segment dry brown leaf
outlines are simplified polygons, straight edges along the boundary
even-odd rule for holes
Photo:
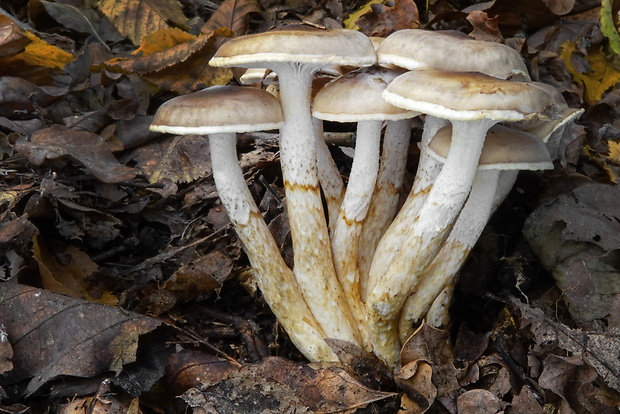
[[[139,149],[136,156],[137,166],[148,179],[151,184],[167,179],[177,182],[190,182],[210,174],[211,168],[209,153],[208,137],[196,135],[189,135],[185,136],[178,136],[158,142],[151,143]]]
[[[395,380],[401,389],[405,391],[405,395],[403,398],[404,407],[398,412],[402,414],[420,414],[426,412],[431,406],[437,396],[437,389],[432,381],[433,369],[429,363],[421,360],[417,360],[408,363],[402,366],[394,375]]]
[[[0,320],[0,376],[12,370],[13,368],[12,357],[13,359],[13,350],[9,342],[6,328],[5,324]]]
[[[208,33],[216,30],[219,28],[228,28],[237,36],[246,34],[249,21],[252,13],[260,13],[260,6],[256,0],[225,0],[218,8],[204,25],[201,29],[202,33]]]
[[[2,58],[16,55],[24,51],[25,47],[32,42],[17,25],[8,16],[0,15],[0,58]]]
[[[100,180],[107,183],[111,183],[133,179],[136,175],[134,170],[119,163],[107,146],[104,140],[99,136],[91,132],[72,130],[58,124],[51,127],[35,131],[29,141],[24,138],[19,138],[14,147],[33,164],[40,165],[46,160],[66,156],[80,162],[87,170]]]
[[[485,11],[478,10],[470,12],[465,19],[472,25],[473,29],[468,35],[477,40],[483,41],[502,42],[503,38],[498,26],[498,15],[490,19]]]
[[[39,272],[41,276],[44,288],[51,291],[64,294],[76,298],[109,305],[116,305],[118,301],[116,297],[109,292],[106,292],[98,298],[94,298],[88,290],[88,279],[97,271],[98,267],[89,256],[73,246],[63,246],[62,243],[54,242],[54,246],[56,250],[57,254],[53,254],[41,237],[33,238],[33,251],[34,257],[39,266]],[[62,257],[62,263],[58,258],[58,256]],[[62,251],[58,250],[62,247]]]
[[[385,37],[397,30],[419,28],[420,24],[417,6],[413,0],[392,0],[388,1],[382,0],[371,0],[357,12],[350,15],[344,22],[344,27],[352,29],[356,29],[369,36]]]
[[[393,393],[376,391],[365,387],[339,366],[315,367],[301,363],[297,363],[278,357],[269,357],[256,364],[245,366],[230,374],[227,378],[212,386],[191,389],[183,395],[183,399],[193,408],[198,408],[210,412],[238,412],[311,413],[351,413],[373,402],[394,396]]]
[[[109,380],[104,380],[101,385],[95,396],[86,398],[77,398],[64,406],[59,414],[141,414],[142,412],[139,406],[139,398],[130,398],[111,389]]]
[[[124,310],[80,300],[28,286],[11,283],[4,283],[0,285],[3,294],[0,303],[0,312],[6,324],[8,337],[14,351],[13,363],[15,367],[4,380],[4,384],[12,384],[29,379],[24,395],[31,395],[45,383],[60,376],[90,377],[112,371],[118,373],[122,371],[124,365],[135,361],[139,337],[160,325],[160,321]]]
[[[233,261],[227,256],[221,252],[215,251],[199,257],[189,262],[182,265],[164,284],[164,288],[173,293],[178,301],[185,302],[195,300],[201,295],[207,294],[216,289],[221,288],[222,284],[230,277],[233,266]]]
[[[587,322],[601,318],[609,318],[613,313],[614,303],[620,299],[620,269],[617,258],[620,247],[620,187],[601,184],[592,184],[579,187],[570,193],[557,198],[552,202],[542,206],[533,212],[524,225],[524,234],[536,254],[555,279],[572,316],[576,321]]]
[[[99,8],[110,20],[121,33],[126,36],[135,44],[139,44],[145,35],[164,29],[169,28],[171,24],[182,27],[186,24],[187,19],[183,13],[181,2],[174,0],[99,0]]]
[[[170,355],[166,367],[167,374],[166,379],[167,385],[175,395],[179,395],[193,387],[206,386],[212,386],[225,379],[232,373],[240,369],[241,365],[231,360],[223,360],[206,353],[192,350],[184,350]]]
[[[206,33],[196,37],[177,29],[166,29],[145,37],[138,51],[139,56],[131,59],[123,59],[117,58],[104,63],[107,67],[113,70],[121,69],[139,74],[161,87],[181,93],[186,93],[207,86],[218,84],[227,84],[232,77],[232,71],[227,68],[216,68],[209,66],[208,62],[216,51],[216,42],[219,37],[229,37],[234,34],[228,29],[220,28],[212,32]]]
[[[459,414],[490,414],[503,413],[504,409],[508,404],[500,400],[489,391],[482,389],[477,389],[473,390],[467,391],[457,398],[457,408]]]

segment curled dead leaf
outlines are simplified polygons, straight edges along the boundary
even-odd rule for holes
[[[104,140],[96,134],[89,132],[72,130],[61,125],[55,125],[51,127],[35,131],[29,141],[24,138],[19,138],[15,145],[16,150],[35,165],[41,165],[45,160],[66,156],[79,162],[91,173],[101,181],[108,183],[130,180],[136,176],[136,172],[132,169],[121,164],[107,148]]]

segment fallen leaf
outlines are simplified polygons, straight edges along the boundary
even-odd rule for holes
[[[187,19],[183,13],[182,6],[180,2],[176,0],[140,0],[136,1],[128,0],[99,0],[98,6],[102,13],[106,15],[114,25],[120,33],[126,36],[135,44],[139,44],[145,35],[164,29],[171,27],[170,24],[177,26],[183,26],[187,23]]]
[[[89,34],[96,38],[100,43],[105,44],[105,42],[101,39],[95,26],[99,24],[95,23],[99,17],[93,9],[83,9],[67,4],[46,1],[40,0],[46,11],[52,18],[67,28],[83,33]]]
[[[166,365],[166,383],[172,390],[175,395],[179,395],[193,387],[206,387],[215,385],[226,378],[232,373],[239,370],[241,365],[232,360],[226,360],[218,358],[206,353],[192,350],[182,350],[182,351],[171,354]]]
[[[111,389],[109,380],[104,380],[95,396],[84,398],[77,398],[63,406],[61,414],[141,414],[142,412],[139,406],[139,398],[130,398]]]
[[[459,414],[490,414],[503,413],[504,409],[508,404],[500,400],[489,391],[482,389],[477,389],[473,390],[467,391],[457,398],[457,408]]]
[[[165,282],[164,287],[168,291],[172,292],[179,301],[186,302],[196,300],[200,295],[204,295],[209,293],[216,289],[219,289],[226,280],[231,277],[231,273],[233,266],[232,260],[227,256],[221,252],[215,251],[199,257],[189,262],[184,264]]]
[[[2,68],[2,73],[6,75],[21,73],[19,69],[23,70],[24,66],[37,66],[49,69],[62,69],[67,64],[73,61],[75,57],[71,54],[61,49],[46,42],[28,31],[24,31],[25,35],[30,41],[22,53],[0,59],[0,65]]]
[[[109,291],[96,298],[91,295],[88,288],[88,279],[97,271],[98,267],[89,256],[73,246],[65,246],[61,243],[55,242],[54,246],[57,253],[53,254],[41,237],[33,238],[33,249],[34,257],[38,264],[44,288],[51,291],[68,295],[75,298],[103,304],[116,305],[118,301]],[[58,257],[62,257],[62,262]]]
[[[112,153],[106,147],[105,141],[99,136],[90,132],[73,130],[57,124],[51,127],[35,131],[29,141],[24,138],[19,138],[15,145],[16,149],[31,162],[36,165],[41,165],[46,159],[50,159],[67,156],[79,162],[91,173],[100,180],[107,183],[111,183],[133,179],[136,174],[134,170],[119,163]]]
[[[14,384],[20,381],[30,380],[23,394],[31,395],[47,382],[63,375],[78,377],[90,377],[111,371],[120,373],[125,365],[135,361],[140,336],[155,329],[160,324],[158,320],[116,308],[84,301],[39,289],[13,283],[1,283],[0,287],[1,291],[0,312],[7,327],[7,334],[14,351],[13,363],[15,368],[3,379],[3,384]]]
[[[473,38],[481,41],[502,42],[503,38],[498,26],[498,15],[490,19],[485,11],[478,10],[474,10],[467,15],[466,19],[472,25],[473,29],[468,35]]]
[[[616,25],[616,20],[619,17],[613,15],[613,0],[602,0],[601,4],[600,19],[600,25],[601,31],[609,40],[610,46],[614,53],[620,54],[620,34]]]
[[[551,273],[563,293],[563,297],[573,318],[580,322],[587,322],[596,319],[610,317],[614,302],[620,298],[620,269],[617,259],[620,248],[620,187],[602,184],[583,185],[566,195],[559,196],[553,201],[540,207],[531,214],[525,223],[523,231],[532,248],[543,264]]]
[[[373,390],[363,386],[342,368],[337,366],[317,367],[301,363],[297,363],[278,357],[269,357],[256,364],[244,366],[237,371],[231,372],[227,378],[211,386],[190,389],[181,397],[193,408],[199,408],[208,412],[266,412],[289,413],[352,413],[370,403],[395,396],[395,394]]]
[[[574,42],[568,41],[562,45],[560,57],[564,60],[567,68],[575,81],[584,85],[587,97],[590,102],[594,103],[600,100],[606,92],[620,82],[620,71],[613,67],[608,61],[600,46],[588,50],[587,56],[583,56]],[[581,67],[579,63],[583,64],[586,67]]]
[[[0,375],[10,372],[13,368],[12,357],[13,359],[13,350],[9,342],[6,328],[5,324],[0,320]]]
[[[418,10],[416,5],[413,0],[381,0],[379,1],[371,0],[356,12],[351,14],[344,22],[344,28],[355,29],[360,31],[368,36],[385,37],[397,30],[407,29],[420,28]]]
[[[161,141],[151,143],[139,149],[136,156],[137,166],[148,179],[151,184],[167,179],[177,182],[191,182],[209,174],[211,170],[211,163],[210,163],[208,138],[197,135],[188,135],[186,136],[178,136]]]
[[[250,20],[251,14],[260,13],[261,10],[257,0],[225,0],[211,16],[201,29],[201,33],[209,33],[221,28],[228,28],[237,36],[246,34],[247,28]]]
[[[32,42],[17,25],[12,19],[4,15],[0,15],[0,58],[13,56],[23,52],[26,46]]]
[[[116,58],[105,62],[105,66],[112,70],[120,69],[138,74],[161,87],[181,93],[186,93],[202,87],[220,84],[227,84],[232,77],[232,71],[227,68],[215,68],[207,64],[216,51],[216,40],[221,37],[230,37],[234,34],[227,28],[219,28],[214,31],[196,36],[191,35],[179,29],[167,29],[156,32],[144,37],[143,41],[134,58],[127,59]]]

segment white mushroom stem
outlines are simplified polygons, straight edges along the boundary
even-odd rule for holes
[[[360,291],[364,299],[366,289],[369,269],[377,245],[396,214],[398,206],[400,193],[406,169],[407,157],[411,134],[411,118],[399,120],[387,121],[384,135],[378,174],[368,213],[363,225],[358,252],[358,264],[360,276]]]
[[[434,301],[447,286],[454,284],[459,270],[482,233],[494,209],[508,194],[518,171],[506,171],[492,170],[478,170],[471,192],[450,233],[444,245],[420,278],[418,284],[407,299],[400,316],[399,329],[400,341],[404,342],[413,332],[414,325],[426,316]],[[502,183],[498,187],[498,181],[500,174]]]
[[[311,361],[336,361],[336,357],[324,340],[324,334],[307,305],[298,287],[293,273],[284,262],[277,245],[265,223],[248,189],[237,159],[235,133],[223,133],[221,134],[211,134],[209,140],[213,175],[220,199],[226,210],[239,238],[243,244],[248,257],[257,278],[257,282],[266,301],[282,325],[297,348]]]
[[[376,354],[392,367],[398,363],[400,344],[398,334],[398,317],[406,299],[414,288],[419,277],[439,251],[449,232],[454,221],[467,199],[477,170],[477,166],[487,130],[498,121],[488,119],[482,119],[475,121],[452,121],[453,127],[452,143],[448,157],[414,223],[407,235],[399,252],[386,272],[371,268],[369,289],[367,303],[371,340]]]
[[[427,146],[432,138],[448,121],[443,119],[427,115],[425,121],[423,135],[420,143],[421,151],[416,174],[413,186],[404,204],[381,238],[371,259],[371,265],[368,274],[381,275],[381,269],[387,269],[401,249],[404,238],[423,204],[439,173],[443,164],[428,154]],[[370,282],[367,275],[363,280],[362,287],[362,297],[365,302],[370,284],[378,281]]]
[[[287,210],[290,223],[294,254],[294,272],[300,287],[313,314],[323,329],[327,337],[345,340],[359,344],[359,335],[355,328],[355,323],[350,310],[342,305],[347,302],[337,279],[334,267],[327,225],[320,195],[316,159],[316,146],[310,109],[310,97],[311,79],[318,66],[305,64],[277,62],[268,64],[278,75],[280,83],[280,97],[284,120],[284,125],[281,129],[281,161],[286,197]]]
[[[447,285],[440,293],[433,302],[429,310],[425,319],[427,325],[434,328],[438,328],[447,327],[450,322],[450,317],[449,310],[454,298],[454,285]]]
[[[348,303],[357,321],[357,326],[362,338],[362,347],[367,350],[371,350],[366,328],[366,314],[364,305],[361,301],[357,257],[362,226],[367,214],[378,174],[381,130],[383,121],[360,121],[357,125],[357,133],[355,153],[348,184],[332,239],[332,249],[336,271],[340,284],[345,292]]]
[[[339,171],[329,150],[324,138],[323,125],[323,121],[319,119],[313,118],[315,133],[317,158],[318,174],[319,180],[327,206],[329,222],[329,228],[333,231],[339,215],[345,192],[345,187]]]

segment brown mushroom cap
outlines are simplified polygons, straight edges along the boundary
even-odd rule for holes
[[[554,107],[554,99],[544,90],[524,82],[515,82],[499,79],[479,73],[469,72],[453,72],[441,70],[429,69],[408,72],[393,80],[383,94],[383,98],[394,105],[445,119],[463,120],[490,119],[501,121],[516,121],[528,118],[546,117],[546,112]]]
[[[391,105],[382,99],[382,93],[393,79],[405,72],[401,70],[394,70],[373,66],[350,72],[326,84],[316,95],[313,104],[313,115],[319,119],[338,122],[351,122],[381,120],[396,120],[416,117],[416,112],[410,111]]]
[[[368,66],[376,63],[376,55],[371,42],[363,33],[354,30],[340,29],[321,29],[305,26],[294,26],[294,27],[248,35],[232,39],[220,47],[210,62],[211,66],[228,67],[232,66],[249,67],[262,67],[267,62],[295,62],[360,66]]]
[[[553,163],[547,147],[540,139],[533,135],[500,125],[494,125],[487,133],[479,162],[478,169],[535,170],[553,169]],[[429,144],[430,154],[439,161],[444,162],[448,154],[451,142],[452,129],[450,125],[440,129]]]
[[[459,72],[478,72],[502,79],[507,79],[516,77],[520,80],[530,80],[527,68],[519,53],[508,46],[499,43],[480,41],[474,39],[458,31],[432,31],[420,29],[408,29],[394,32],[385,39],[377,49],[378,63],[382,65],[395,65],[411,70],[418,69],[433,68]]]
[[[161,105],[157,112],[150,128],[152,131],[179,134],[198,134],[203,135],[219,133],[235,132],[239,133],[254,131],[277,129],[282,125],[283,121],[282,113],[279,101],[272,95],[265,91],[255,88],[232,86],[215,86],[203,90],[174,98]]]

